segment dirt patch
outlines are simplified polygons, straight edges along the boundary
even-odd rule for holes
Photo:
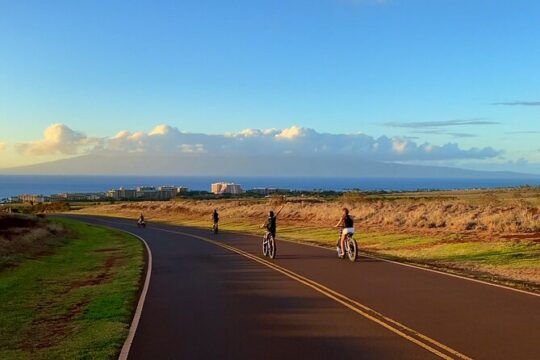
[[[74,326],[72,321],[77,315],[81,314],[88,303],[88,300],[83,299],[69,307],[66,312],[60,315],[49,315],[46,310],[55,305],[51,303],[41,304],[35,309],[37,314],[45,313],[47,315],[38,316],[32,323],[27,340],[23,345],[27,350],[34,351],[53,346],[59,343],[68,336],[72,331]]]
[[[93,251],[97,253],[108,252],[114,252],[122,250],[119,248],[103,248],[101,249],[97,249]]]
[[[36,307],[35,312],[37,316],[32,323],[26,342],[22,345],[31,351],[35,351],[57,345],[64,339],[69,336],[75,326],[72,321],[76,316],[82,313],[88,304],[88,300],[82,299],[71,306],[64,312],[60,314],[56,314],[55,308],[58,304],[54,301],[45,303],[41,303]],[[97,275],[87,278],[71,282],[68,286],[64,286],[59,292],[56,297],[61,298],[68,294],[75,289],[82,287],[99,285],[110,281],[114,275],[116,266],[127,259],[125,256],[114,254],[106,258],[101,271]],[[103,249],[98,249],[100,253],[112,252],[116,252],[121,249],[115,248],[105,248]],[[48,285],[60,285],[54,281]]]
[[[528,241],[540,243],[540,233],[531,233],[529,234],[511,234],[501,235],[501,238],[511,240],[526,240]]]
[[[88,286],[93,286],[102,284],[107,282],[111,280],[114,274],[114,269],[117,265],[125,260],[125,256],[113,255],[106,259],[102,270],[97,275],[87,278],[75,281],[71,283],[71,288],[78,288]]]

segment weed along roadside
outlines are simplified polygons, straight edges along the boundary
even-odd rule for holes
[[[144,245],[137,238],[122,232],[107,228],[89,225],[78,221],[65,219],[54,219],[46,222],[53,225],[57,232],[48,234],[45,243],[49,244],[36,252],[24,246],[19,247],[20,252],[8,256],[18,260],[0,269],[0,359],[38,358],[43,359],[63,359],[90,358],[111,359],[117,357],[127,336],[130,323],[138,297],[144,269]]]

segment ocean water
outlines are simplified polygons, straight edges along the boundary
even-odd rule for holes
[[[540,178],[536,179],[421,179],[409,178],[405,179],[375,178],[357,178],[293,177],[161,177],[119,176],[36,176],[0,175],[0,199],[22,194],[38,194],[47,195],[64,192],[99,192],[121,187],[130,188],[143,185],[151,186],[168,185],[185,186],[192,190],[209,190],[211,182],[226,181],[241,184],[244,189],[250,189],[256,187],[276,187],[294,190],[335,190],[339,191],[355,189],[368,190],[409,191],[420,190],[486,188],[511,187],[526,185],[540,185]]]

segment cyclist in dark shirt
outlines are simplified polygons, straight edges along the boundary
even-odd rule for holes
[[[271,233],[274,238],[275,238],[276,234],[276,226],[277,228],[276,220],[276,216],[273,211],[269,211],[269,214],[264,226],[265,226],[266,230]]]
[[[214,208],[212,216],[213,221],[212,230],[213,233],[216,234],[218,233],[218,229],[219,215],[216,208],[215,210]]]
[[[275,215],[273,211],[269,211],[268,217],[266,221],[261,227],[264,228],[275,238],[276,236],[277,222],[276,224],[277,217],[283,208],[283,205],[278,211]]]
[[[212,216],[214,225],[218,224],[219,220],[219,215],[216,208],[215,210],[214,208],[213,214]]]
[[[345,239],[348,234],[354,234],[354,222],[352,218],[349,214],[349,210],[347,208],[343,208],[343,214],[339,222],[333,227],[341,227],[342,229],[341,233],[340,240],[337,245],[337,249],[340,255],[340,256],[344,256],[344,243]]]

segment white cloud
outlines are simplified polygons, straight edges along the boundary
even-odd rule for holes
[[[278,134],[277,133],[276,138],[281,139],[286,139],[291,140],[306,135],[306,129],[301,127],[296,126],[292,126],[292,127],[284,129]]]
[[[234,133],[235,132],[230,132],[225,134],[226,137],[249,138],[265,136],[271,136],[279,134],[282,131],[274,128],[264,129],[261,130],[259,129],[248,128],[241,131]]]
[[[283,129],[267,129],[263,130],[249,128],[238,132],[221,135],[212,135],[180,132],[177,128],[165,125],[159,125],[148,133],[133,133],[125,131],[106,141],[104,146],[108,150],[135,152],[171,152],[223,154],[234,155],[252,155],[293,154],[306,156],[313,155],[338,155],[355,156],[376,161],[438,161],[464,159],[483,159],[497,157],[501,152],[489,147],[483,148],[461,149],[456,143],[449,143],[441,146],[430,144],[417,144],[413,140],[400,138],[391,138],[384,136],[374,138],[363,133],[347,134],[332,134],[320,133],[312,129],[296,126]]]
[[[112,139],[123,139],[130,136],[131,133],[128,131],[126,130],[118,132],[114,137],[113,135]]]
[[[17,145],[18,150],[26,154],[38,154],[59,152],[63,154],[73,154],[90,149],[95,152],[168,153],[200,153],[246,156],[286,154],[305,156],[333,155],[358,157],[375,161],[441,161],[467,159],[485,159],[498,157],[502,153],[490,147],[463,149],[453,142],[440,146],[427,143],[419,144],[408,138],[391,138],[384,136],[375,138],[362,133],[346,134],[336,134],[320,133],[313,129],[295,126],[283,129],[246,129],[238,132],[221,135],[213,135],[183,132],[176,128],[168,125],[158,125],[148,132],[133,132],[125,130],[98,142],[61,124],[55,124],[46,129],[44,139],[28,143]]]
[[[243,130],[238,133],[233,135],[233,136],[244,137],[250,137],[261,136],[262,134],[262,132],[260,130],[248,128],[248,129]]]
[[[139,152],[144,150],[143,148],[144,140],[147,136],[147,134],[141,131],[133,133],[126,130],[121,131],[111,138],[106,141],[106,147],[108,150],[128,152]]]
[[[392,149],[398,154],[402,154],[406,151],[408,143],[407,141],[402,141],[398,139],[395,139],[392,143]]]
[[[57,123],[51,125],[45,129],[43,139],[31,142],[15,144],[16,149],[21,153],[27,155],[47,155],[60,153],[66,155],[73,155],[78,153],[85,149],[95,147],[99,141],[97,139],[88,137],[82,133],[73,130],[66,126],[67,125]]]
[[[157,126],[151,131],[150,131],[148,135],[150,136],[161,135],[166,135],[170,133],[176,131],[171,126],[163,124],[161,124]]]
[[[202,153],[206,152],[203,144],[182,144],[181,143],[180,148],[183,153]]]

